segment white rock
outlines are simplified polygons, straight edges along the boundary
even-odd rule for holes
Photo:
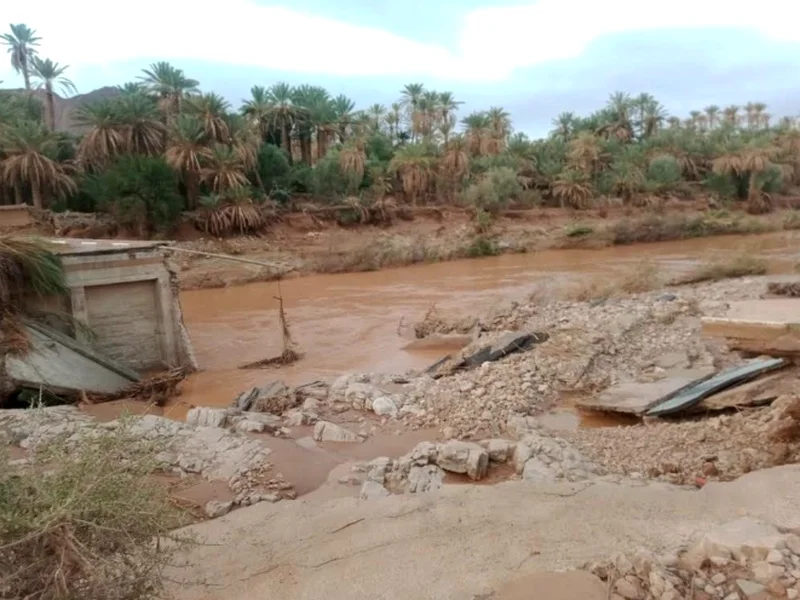
[[[407,491],[410,493],[420,493],[436,491],[441,488],[444,476],[444,471],[436,465],[428,465],[424,466],[415,466],[410,468],[407,480]]]
[[[524,480],[540,483],[554,481],[556,477],[554,472],[537,457],[531,457],[525,464],[522,475]]]
[[[791,588],[790,588],[786,590],[788,600],[796,600],[800,594],[797,589]]]
[[[713,556],[729,559],[732,555],[736,560],[747,558],[751,560],[764,560],[769,552],[783,542],[782,536],[774,526],[749,518],[743,518],[723,524],[711,530],[688,551],[684,558],[685,562],[694,568],[699,568],[703,561]]]
[[[245,433],[259,433],[264,431],[265,427],[264,423],[257,421],[245,418],[237,421],[235,427],[236,430]]]
[[[393,400],[386,396],[381,396],[372,400],[372,409],[375,414],[380,416],[389,415],[393,416],[397,414],[398,409]]]
[[[788,548],[792,553],[796,555],[800,555],[800,537],[794,534],[790,534],[785,537],[785,541]]]
[[[763,596],[768,596],[765,586],[759,583],[747,580],[737,579],[736,582],[736,586],[740,591],[744,599],[751,599],[755,600]]]
[[[189,410],[186,417],[186,422],[191,425],[203,427],[217,427],[221,428],[225,426],[227,419],[227,413],[226,409],[222,409],[205,407],[196,407]]]
[[[363,484],[359,494],[360,498],[365,500],[389,496],[390,492],[382,485],[374,481],[368,480]]]
[[[727,579],[724,573],[717,573],[711,577],[711,582],[715,585],[720,585],[724,583]]]
[[[783,565],[784,561],[783,554],[778,550],[773,549],[768,552],[766,559],[767,562],[776,565]]]
[[[783,567],[769,563],[765,561],[757,561],[752,566],[753,578],[758,582],[765,585],[781,577],[784,573]]]
[[[315,426],[313,433],[313,439],[317,441],[338,442],[359,443],[363,441],[362,437],[336,424],[326,421],[318,421]]]
[[[488,451],[490,460],[496,462],[505,463],[512,455],[515,447],[515,443],[502,439],[492,439],[481,442],[481,443]]]
[[[232,509],[233,503],[232,501],[223,502],[216,500],[210,500],[205,506],[205,512],[209,518],[218,518],[228,513]]]
[[[488,468],[488,452],[478,444],[454,440],[438,445],[436,464],[446,471],[457,473],[466,473],[472,480],[478,480],[484,477]]]

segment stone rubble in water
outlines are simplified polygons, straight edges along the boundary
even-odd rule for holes
[[[522,436],[519,442],[503,439],[486,439],[476,443],[457,440],[451,440],[439,443],[421,442],[410,452],[396,459],[381,457],[355,467],[354,471],[365,474],[366,480],[381,485],[393,493],[419,493],[438,490],[442,486],[446,473],[464,474],[473,481],[479,481],[486,477],[493,464],[513,463],[517,476],[540,483],[552,483],[562,481],[575,482],[589,480],[600,476],[602,471],[598,467],[584,458],[573,448],[563,440],[536,429],[537,425],[532,418],[521,418],[520,422],[512,425]],[[350,485],[362,480],[350,476],[339,479],[341,484]]]
[[[80,444],[82,439],[105,431],[109,432],[121,430],[143,444],[152,444],[159,450],[156,459],[164,470],[182,477],[196,475],[208,480],[225,481],[230,489],[237,494],[234,504],[250,504],[264,500],[295,497],[292,487],[279,473],[267,480],[271,465],[268,461],[271,450],[260,440],[219,427],[193,425],[153,415],[145,415],[129,419],[101,423],[73,406],[57,406],[33,410],[0,410],[0,433],[12,443],[26,449],[34,450],[39,445],[57,439],[65,439],[67,444]],[[196,418],[197,422],[216,422],[216,418],[201,412]],[[135,455],[137,447],[132,444],[131,455]]]
[[[547,332],[550,338],[526,351],[436,380],[424,375],[411,378],[408,384],[395,386],[395,395],[400,397],[398,418],[412,428],[450,427],[455,438],[476,438],[505,435],[504,425],[514,414],[537,415],[552,408],[563,391],[597,391],[621,381],[655,381],[668,375],[668,370],[677,366],[726,366],[737,360],[724,347],[700,337],[701,316],[723,315],[729,301],[758,298],[764,291],[764,279],[748,278],[674,289],[673,294],[665,294],[663,290],[592,302],[543,302],[538,299],[513,305],[482,324],[479,329],[486,332],[473,344],[477,348],[503,336],[510,330]],[[375,376],[362,374],[338,381],[331,389],[331,402],[341,401],[349,382],[360,382],[381,387]],[[364,387],[351,391],[355,407],[371,394]],[[449,324],[441,324],[434,330],[439,333],[465,332]]]
[[[684,552],[675,556],[657,556],[643,549],[631,556],[617,555],[606,561],[584,567],[607,583],[611,591],[609,598],[616,600],[682,600],[686,598],[697,600],[758,600],[781,599],[796,600],[800,594],[800,538],[793,533],[783,534],[773,525],[746,518],[721,525],[709,531]]]
[[[313,433],[313,438],[315,441],[328,442],[356,443],[363,442],[364,438],[358,434],[348,430],[334,423],[327,421],[318,421],[315,426]]]

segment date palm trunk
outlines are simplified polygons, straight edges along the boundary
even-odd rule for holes
[[[47,119],[48,125],[50,131],[55,131],[55,121],[54,98],[54,94],[51,86],[48,84],[46,88]]]
[[[33,206],[38,209],[43,209],[43,196],[41,188],[39,185],[34,184],[32,186]]]

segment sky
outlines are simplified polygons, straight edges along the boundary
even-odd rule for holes
[[[613,91],[651,92],[672,114],[684,117],[692,109],[762,100],[774,116],[800,115],[800,5],[796,0],[672,0],[668,3],[621,0],[298,0],[283,2],[267,0],[141,0],[112,7],[108,0],[27,0],[2,7],[6,22],[28,24],[42,37],[39,54],[69,66],[68,74],[80,92],[134,80],[150,63],[165,59],[199,81],[204,91],[217,91],[237,107],[254,84],[268,86],[278,81],[324,85],[332,94],[345,93],[360,107],[395,102],[404,83],[421,82],[431,89],[452,91],[463,103],[461,113],[500,105],[511,113],[515,129],[538,137],[549,132],[552,119],[564,110],[583,115],[601,107]],[[20,87],[22,80],[0,56],[0,79],[3,87]]]

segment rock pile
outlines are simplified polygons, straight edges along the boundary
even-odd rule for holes
[[[513,304],[507,311],[496,313],[478,329],[492,332],[476,340],[475,345],[486,345],[511,330],[539,331],[549,333],[550,339],[526,352],[507,357],[502,360],[436,380],[424,376],[413,378],[389,397],[398,408],[398,417],[412,427],[449,427],[448,434],[459,437],[473,438],[502,435],[505,422],[515,413],[535,415],[552,407],[563,390],[600,389],[621,381],[651,381],[663,378],[672,367],[726,366],[736,359],[723,348],[700,337],[700,317],[722,314],[730,300],[756,298],[764,291],[764,282],[758,279],[742,279],[692,287],[684,286],[668,292],[652,292],[594,302],[562,302]],[[441,332],[464,331],[462,326],[440,324],[431,331]],[[362,405],[375,400],[374,393],[365,393]],[[361,381],[375,385],[371,376],[360,375]],[[339,394],[345,394],[347,384],[342,380]],[[350,396],[361,401],[354,388]]]
[[[219,417],[214,413],[194,413],[198,426],[152,415],[100,423],[73,406],[58,406],[33,410],[0,410],[0,429],[12,444],[34,451],[38,445],[61,438],[68,444],[80,444],[81,440],[104,431],[120,431],[134,440],[130,447],[131,457],[142,449],[157,449],[156,460],[165,471],[182,477],[199,476],[205,479],[225,481],[236,497],[232,503],[245,505],[264,500],[273,501],[295,495],[289,484],[278,474],[271,473],[271,465],[267,459],[272,451],[259,440],[218,427],[200,425],[216,421]]]
[[[700,418],[691,421],[673,422],[657,420],[640,425],[624,427],[579,429],[561,434],[582,452],[609,472],[634,477],[648,477],[679,484],[695,484],[710,480],[730,480],[750,471],[792,462],[800,461],[800,397],[783,397],[776,400],[771,407],[750,410],[734,414]]]
[[[441,443],[421,442],[409,453],[395,460],[384,456],[354,468],[356,472],[367,474],[362,489],[361,497],[373,497],[385,495],[376,485],[391,493],[416,493],[437,490],[442,484],[446,473],[463,474],[473,481],[479,481],[486,477],[492,465],[508,463],[513,465],[516,475],[526,480],[541,483],[565,481],[573,482],[586,480],[600,475],[600,469],[585,458],[565,441],[537,429],[536,423],[521,417],[513,425],[513,429],[520,433],[520,441],[495,438],[482,440],[476,443],[458,440],[451,440]],[[346,476],[339,482],[349,484],[362,482]]]
[[[685,552],[678,556],[658,558],[646,551],[641,551],[634,556],[618,555],[603,563],[586,567],[609,584],[610,596],[613,600],[677,600],[687,598],[698,600],[768,600],[772,598],[795,599],[800,596],[800,537],[794,534],[783,534],[772,525],[748,519],[740,519],[712,530]]]

